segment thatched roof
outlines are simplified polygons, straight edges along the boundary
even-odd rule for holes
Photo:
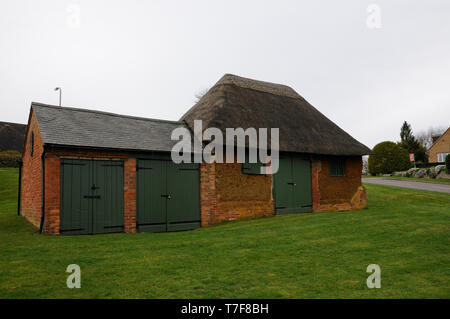
[[[371,153],[370,149],[353,138],[310,104],[290,87],[283,85],[259,81],[228,74],[226,74],[181,118],[193,130],[194,120],[203,120],[203,129],[214,127],[221,129],[225,135],[225,128],[279,128],[280,151],[332,155],[362,155]]]
[[[23,124],[4,122],[0,122],[0,151],[14,150],[17,151],[22,152],[22,149],[24,142],[27,125]]]

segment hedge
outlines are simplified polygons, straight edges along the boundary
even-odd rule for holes
[[[386,141],[378,144],[373,148],[372,155],[369,156],[369,173],[373,175],[382,174],[387,174],[391,173],[395,171],[400,171],[405,170],[410,168],[410,164],[408,151],[403,148],[394,142]]]
[[[17,151],[11,151],[4,151],[0,152],[0,167],[18,167],[20,166],[21,158],[21,153]]]

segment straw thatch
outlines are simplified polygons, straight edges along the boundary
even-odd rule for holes
[[[194,120],[203,120],[203,129],[214,127],[221,129],[225,135],[225,128],[279,128],[280,151],[316,154],[335,155],[359,155],[370,154],[370,149],[353,138],[316,109],[290,87],[283,85],[259,81],[226,74],[181,118],[192,130]]]

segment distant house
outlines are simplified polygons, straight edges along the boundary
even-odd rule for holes
[[[26,142],[22,158],[21,194],[20,213],[43,232],[53,234],[91,234],[115,232],[158,232],[188,230],[229,220],[292,213],[363,209],[366,205],[366,193],[361,183],[362,155],[371,153],[370,149],[357,141],[326,117],[288,86],[253,80],[226,74],[177,122],[134,117],[84,109],[61,107],[32,103],[29,116]],[[265,175],[248,163],[187,163],[175,164],[171,159],[172,148],[176,142],[171,140],[171,133],[176,127],[193,128],[194,120],[203,120],[203,129],[214,127],[223,131],[227,128],[279,128],[280,167],[277,173]]]
[[[23,124],[14,123],[6,122],[0,122],[0,151],[14,150],[20,152],[21,152],[24,145],[25,133],[26,133],[27,125]]]
[[[430,148],[428,150],[428,158],[430,163],[442,163],[445,161],[445,157],[449,154],[450,154],[450,126],[440,137],[435,139],[433,138],[434,142]]]

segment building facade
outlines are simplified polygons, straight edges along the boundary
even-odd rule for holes
[[[361,183],[362,155],[370,153],[369,149],[352,138],[309,104],[292,89],[285,86],[242,78],[226,74],[205,96],[178,121],[153,120],[89,110],[32,103],[22,158],[20,197],[20,214],[46,234],[90,234],[120,232],[158,232],[188,230],[230,220],[295,213],[352,210],[366,207],[365,191]],[[174,163],[171,159],[172,148],[176,142],[171,140],[171,131],[181,126],[191,131],[194,119],[202,120],[206,127],[216,127],[223,130],[228,127],[280,128],[280,168],[276,174],[262,174],[249,163]]]

